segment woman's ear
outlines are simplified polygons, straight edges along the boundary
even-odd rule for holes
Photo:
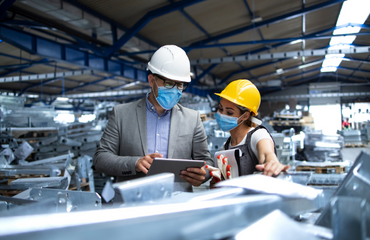
[[[242,120],[246,121],[247,120],[248,120],[251,115],[251,112],[245,112],[242,118]]]

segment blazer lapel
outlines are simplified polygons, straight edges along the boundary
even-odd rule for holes
[[[141,139],[141,143],[143,150],[146,156],[148,154],[147,139],[147,125],[146,106],[146,98],[143,98],[140,102],[139,100],[138,106],[136,109],[137,119],[139,134]]]
[[[173,158],[174,149],[175,149],[180,125],[181,117],[181,113],[178,106],[176,104],[172,109],[171,113],[170,130],[169,140],[168,147],[168,158]]]

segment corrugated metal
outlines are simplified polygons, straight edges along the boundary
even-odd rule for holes
[[[76,0],[76,1],[97,12],[117,22],[126,27],[130,27],[143,17],[147,12],[166,5],[171,4],[165,0]]]
[[[206,33],[205,33],[195,25],[180,11],[174,11],[152,19],[138,32],[139,35],[159,45],[170,44],[186,47],[195,42],[248,26],[253,26],[252,20],[253,16],[260,17],[265,21],[318,4],[327,2],[330,0],[305,0],[305,7],[302,0],[293,1],[289,0],[208,0],[194,4],[183,9]],[[227,43],[287,38],[295,38],[333,27],[334,27],[342,4],[338,3],[330,7],[323,8],[306,14],[305,19],[301,16],[295,17],[255,29],[251,29],[210,43]],[[237,63],[233,62],[220,64],[210,72],[221,80],[233,73],[241,71],[228,79],[247,78],[255,80],[264,81],[280,78],[287,82],[300,79],[303,77],[319,75],[319,71],[304,73],[322,66],[320,63],[302,70],[297,68],[301,64],[319,61],[323,57],[306,57],[304,61],[300,58],[287,60],[266,66],[256,67],[267,62],[263,60]],[[173,1],[163,0],[74,0],[77,2],[127,28],[131,27],[150,11],[169,5]],[[287,44],[277,47],[273,47],[277,42],[263,43],[212,48],[194,49],[187,54],[192,59],[206,59],[245,54],[259,49],[266,48],[262,53],[289,52],[303,49],[303,44]],[[46,12],[42,12],[42,0],[29,0],[28,2],[38,1],[39,9],[33,9],[32,4],[22,1],[16,1],[15,5],[22,8],[34,10],[35,14],[41,15],[64,26],[84,34],[90,38],[95,30],[101,43],[112,44],[110,26],[103,23],[95,17],[85,27],[83,18],[73,21],[64,21]],[[63,42],[76,41],[62,31],[46,30],[42,33],[38,30],[29,30],[25,30],[53,40],[63,37]],[[361,68],[353,76],[370,78],[370,65],[344,61],[341,66],[348,68]],[[86,76],[70,77],[71,82],[65,83],[70,87],[77,86],[77,82],[84,84],[104,77],[105,72],[96,76]],[[130,51],[138,51],[144,49],[154,49],[133,37],[122,49]],[[305,40],[305,49],[319,49],[327,46],[330,39]],[[3,41],[1,45],[0,53],[9,54],[13,56],[20,56],[21,50]],[[24,72],[34,73],[51,72],[55,69],[51,66],[46,66],[41,64],[27,68]],[[19,64],[19,60],[6,57],[0,57],[0,65]],[[356,44],[369,45],[370,35],[356,37]],[[30,55],[22,50],[22,59],[40,60],[40,56]],[[98,84],[96,89],[102,89],[100,85],[115,86],[116,80],[107,80]],[[62,71],[63,67],[73,69],[80,69],[72,64],[61,63],[57,69]],[[29,86],[29,84],[8,83],[10,89]],[[354,56],[345,56],[368,60],[370,54],[358,54]],[[44,87],[43,92],[57,93],[59,89]],[[280,68],[291,70],[280,75],[273,74]],[[142,54],[142,61],[144,65],[151,54]],[[353,71],[341,69],[338,73],[351,75]],[[211,64],[205,64],[197,67],[201,69],[207,69]],[[60,86],[61,82],[54,82],[49,85]],[[21,72],[15,72],[8,74],[17,76]],[[287,77],[299,73],[303,74],[291,78]],[[305,21],[305,32],[303,32],[302,25]],[[57,36],[49,36],[50,31]],[[94,90],[94,87],[86,87],[86,89]],[[252,13],[248,11],[247,3]],[[370,24],[370,18],[365,24]],[[78,14],[83,12],[77,9]],[[23,19],[17,16],[18,21]],[[40,91],[36,88],[31,91]],[[0,70],[0,74],[6,71]],[[22,64],[28,62],[23,60]],[[119,32],[118,37],[123,33]]]

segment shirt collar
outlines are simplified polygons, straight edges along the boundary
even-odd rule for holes
[[[146,107],[148,111],[153,112],[158,114],[156,110],[155,109],[154,105],[150,102],[148,98],[149,98],[149,94],[152,92],[148,92],[146,95]],[[163,114],[160,116],[164,116],[171,112],[172,109],[168,110],[165,110]]]

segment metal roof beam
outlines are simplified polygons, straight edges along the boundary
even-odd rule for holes
[[[314,11],[340,3],[346,1],[344,0],[332,0],[323,3],[317,4],[316,5],[299,10],[276,17],[272,18],[268,20],[256,23],[237,29],[221,34],[212,37],[207,39],[202,40],[192,43],[189,47],[199,46],[198,45],[210,43],[210,42],[222,39],[242,33],[249,30],[261,28],[261,27],[269,25],[301,16],[310,12]]]
[[[346,70],[357,71],[361,72],[370,73],[370,71],[368,70],[362,70],[358,68],[351,68],[338,66],[337,68],[339,69]]]
[[[28,27],[26,28],[33,27],[38,28],[42,27],[40,28],[45,28],[45,26],[44,25],[33,21],[21,20],[16,20],[12,19],[14,20],[9,20],[5,22],[4,23],[8,25],[14,25],[20,27]]]
[[[370,61],[368,60],[353,58],[343,58],[343,61],[355,61],[367,64],[370,64]]]
[[[106,80],[114,78],[115,77],[106,77],[92,82],[86,83],[82,85],[72,88],[66,91],[63,92],[65,93],[69,92],[74,91],[81,88],[94,85],[95,84],[102,82]],[[62,94],[62,92],[58,93],[61,94]]]
[[[362,71],[360,70],[360,66],[361,68],[364,63],[365,62],[361,62],[356,69],[356,71],[353,71],[347,78],[347,79],[353,76],[354,73],[358,70]],[[370,57],[369,55],[367,58],[368,60]]]
[[[29,86],[22,90],[18,95],[19,96],[21,96],[29,90],[36,87],[43,86],[47,84],[55,82],[61,80],[61,78],[55,78],[57,79],[52,79],[36,84]]]
[[[211,70],[215,68],[218,64],[213,64],[210,66],[205,70],[203,70],[203,71],[197,78],[192,81],[191,82],[189,87],[191,87],[197,84],[201,78],[202,79],[206,74],[207,76],[208,72],[209,74]]]
[[[360,27],[366,29],[370,29],[370,25],[360,24],[350,24],[348,25],[338,26],[319,31],[308,35],[291,38],[277,39],[272,39],[252,41],[237,42],[225,43],[212,44],[204,45],[200,45],[192,47],[183,47],[184,51],[189,51],[193,49],[213,48],[222,47],[244,45],[264,44],[268,43],[281,42],[280,44],[272,45],[271,48],[276,48],[277,47],[284,45],[296,40],[306,40],[325,39],[334,37],[355,35],[356,36],[369,35],[370,32],[365,32],[349,34],[329,35],[322,35],[344,27],[350,26],[355,27]],[[147,51],[131,52],[119,54],[121,56],[126,56],[144,54],[153,53],[157,50],[145,50]],[[263,51],[269,50],[270,48],[265,47],[260,49],[259,49],[246,53],[255,53]]]
[[[321,77],[330,76],[334,77],[335,78],[341,78],[345,79],[347,76],[342,75],[335,73],[334,74],[330,73],[321,73],[320,71],[320,74],[313,76],[312,76],[305,78],[300,79],[288,82],[285,83],[284,86],[290,86],[304,83],[305,82],[309,81],[313,79],[317,79]],[[352,77],[360,81],[364,81],[364,79],[362,78],[356,77]],[[293,77],[292,75],[291,77]]]
[[[18,66],[17,68],[9,70],[0,74],[0,82],[1,82],[2,77],[8,75],[12,73],[17,72],[30,67],[33,65],[39,64],[43,64],[51,62],[47,59],[43,59],[36,61],[32,61],[28,63],[24,64],[10,65],[4,66],[0,66],[0,69],[4,69],[13,67],[14,66]]]
[[[287,72],[299,69],[302,69],[306,68],[304,66],[306,65],[311,66],[319,64],[323,62],[324,61],[324,57],[323,59],[316,61],[311,62],[300,65],[294,67],[283,69],[283,73],[287,73]],[[277,75],[281,75],[275,71],[270,73],[269,73],[256,77],[256,79],[266,77]],[[307,71],[302,73],[296,74],[299,75],[309,72]],[[320,69],[319,67],[318,69]]]
[[[319,36],[316,34],[312,34],[300,37],[291,38],[275,39],[260,40],[252,41],[235,42],[227,43],[219,43],[208,45],[203,45],[197,46],[190,48],[185,48],[187,47],[183,48],[187,50],[194,49],[215,48],[222,47],[236,46],[243,45],[248,45],[263,44],[281,42],[290,42],[298,40],[310,40],[325,39],[329,39],[333,37],[350,36],[363,36],[370,35],[370,32],[358,32],[360,33],[347,34],[327,35],[323,36]]]
[[[284,61],[285,60],[289,58],[284,58],[269,62],[259,65],[258,65],[252,68],[254,69],[265,66],[272,64],[273,64]],[[222,80],[220,84],[223,84],[225,82],[232,76],[239,73],[243,72],[245,71],[242,70],[238,71],[231,73],[226,77]],[[259,49],[249,52],[249,54],[252,54],[264,51],[268,49],[265,47],[260,49]],[[288,44],[286,43],[282,43],[284,44],[279,44],[273,45],[273,47],[277,47]],[[328,30],[324,30],[324,31],[317,32],[317,34],[326,32]],[[321,49],[324,49],[330,47],[328,46],[325,47]],[[248,55],[248,52],[247,53]]]
[[[0,25],[0,38],[4,41],[29,53],[42,56],[59,61],[79,66],[83,68],[88,68],[94,71],[103,72],[110,74],[121,76],[131,79],[147,82],[147,75],[145,70],[139,69],[126,64],[118,60],[113,60],[104,58],[79,49],[76,49],[70,46],[48,39],[39,36],[31,33],[26,32],[3,25]]]
[[[265,96],[264,95],[263,100],[272,100],[287,99],[294,98],[298,99],[305,98],[317,98],[336,97],[353,97],[366,96],[370,96],[370,92],[343,92],[339,93],[326,93],[308,94],[304,94],[290,95],[270,96]]]
[[[257,61],[258,60],[269,60],[274,59],[289,58],[305,56],[324,56],[327,54],[345,54],[366,53],[370,53],[370,46],[365,46],[363,47],[354,47],[339,49],[316,49],[300,51],[282,52],[277,53],[257,54],[240,55],[236,56],[218,58],[206,59],[191,60],[191,64],[194,65],[209,64],[229,62]]]
[[[69,3],[98,18],[111,24],[112,28],[112,34],[115,30],[113,28],[117,27],[118,28],[126,32],[126,31],[130,30],[129,29],[120,24],[105,16],[93,10],[78,2],[74,0],[62,0]],[[159,47],[159,45],[137,34],[135,36],[139,39],[155,47]]]
[[[282,61],[282,59],[278,59],[280,60],[265,63],[261,64],[248,68],[248,70],[252,70],[262,67],[270,65]],[[222,85],[223,84],[232,76],[239,73],[244,72],[244,70],[241,70],[231,73],[220,82],[219,85]]]
[[[127,96],[144,95],[148,92],[149,92],[149,89],[140,89],[138,90],[129,90],[113,91],[101,92],[97,92],[78,94],[72,94],[66,95],[63,97],[74,98],[82,98],[80,99],[87,98],[107,97]]]
[[[171,12],[197,3],[202,1],[204,0],[182,0],[157,9],[151,11],[147,13],[137,22],[129,29],[126,31],[124,35],[105,52],[105,57],[109,57],[113,55],[113,53],[117,51],[135,35],[150,21],[154,18],[158,17]]]
[[[4,65],[0,65],[0,69],[7,69],[12,68],[10,69],[17,68],[25,68],[29,67],[33,65],[40,64],[45,64],[47,62],[52,62],[50,61],[43,62],[33,61],[35,62],[20,64]]]
[[[89,75],[94,74],[94,70],[75,70],[77,71],[63,72],[44,73],[42,74],[35,74],[23,76],[16,76],[0,78],[0,83],[9,82],[31,81],[36,80],[41,80],[58,78],[76,76],[85,75]]]

